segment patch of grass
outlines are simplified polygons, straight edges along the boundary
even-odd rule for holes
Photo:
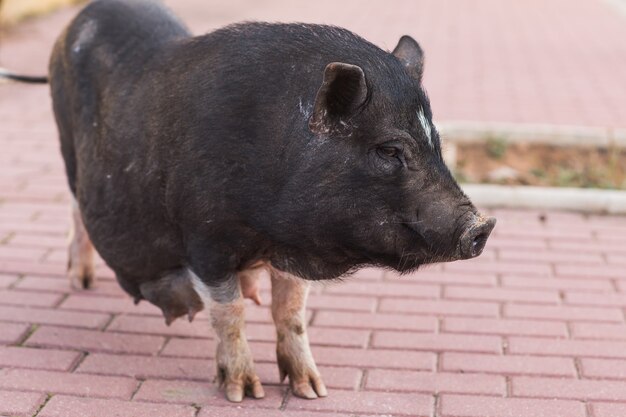
[[[492,136],[494,137],[488,137],[485,144],[487,153],[491,158],[499,160],[504,157],[508,149],[508,145],[505,139],[498,137]]]
[[[567,187],[574,186],[578,186],[580,182],[580,177],[579,173],[572,169],[564,167],[559,167],[555,180],[558,186]]]
[[[539,179],[543,179],[547,177],[547,173],[543,169],[539,168],[532,168],[530,171],[531,175]]]

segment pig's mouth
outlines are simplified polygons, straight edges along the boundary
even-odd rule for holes
[[[417,269],[423,265],[444,261],[443,257],[437,255],[438,251],[432,247],[430,242],[424,234],[413,226],[414,222],[402,222],[403,227],[407,233],[408,243],[397,248],[398,263],[392,267],[400,272],[409,272]]]

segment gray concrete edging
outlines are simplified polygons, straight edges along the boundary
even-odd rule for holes
[[[489,138],[496,138],[507,143],[526,143],[561,146],[612,147],[610,146],[626,147],[626,128],[612,128],[531,124],[497,123],[488,123],[456,121],[436,123],[444,144],[482,143]]]
[[[482,184],[461,184],[462,188],[477,206],[487,208],[551,209],[601,214],[626,214],[626,191],[590,189],[523,186],[513,186]]]

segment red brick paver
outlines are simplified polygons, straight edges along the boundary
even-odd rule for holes
[[[226,417],[343,417],[360,415],[446,417],[624,417],[626,408],[626,216],[584,216],[574,213],[492,210],[499,223],[484,255],[475,260],[430,267],[408,277],[368,268],[343,284],[317,285],[311,295],[308,316],[312,349],[329,388],[329,398],[313,401],[297,400],[278,379],[267,282],[262,283],[264,307],[248,306],[248,336],[259,374],[266,387],[266,399],[229,405],[213,384],[215,339],[204,316],[191,324],[180,321],[166,328],[158,309],[144,302],[137,306],[118,288],[109,269],[98,263],[99,287],[90,291],[72,291],[64,276],[69,204],[47,90],[42,87],[4,84],[0,86],[0,390],[0,415],[39,417],[119,416]],[[172,3],[197,30],[247,18],[335,22],[351,28],[388,48],[401,33],[412,33],[423,42],[428,54],[427,82],[436,112],[446,120],[463,119],[624,126],[626,103],[614,77],[626,72],[624,20],[601,1],[448,2],[421,0],[377,8],[348,2],[336,7],[314,3],[297,9],[289,2],[250,3],[243,13],[237,6],[187,0]],[[67,11],[24,26],[6,38],[0,58],[32,72],[44,67],[48,52],[43,46],[72,13]],[[487,68],[497,68],[501,75],[488,77]],[[372,24],[378,19],[395,22],[390,26]]]
[[[38,393],[15,392],[11,391],[0,391],[0,415],[9,415],[19,417],[28,417],[33,415],[41,404],[43,403],[46,397],[44,394]]]
[[[145,403],[103,399],[71,397],[59,395],[52,398],[38,415],[40,417],[81,417],[85,416],[96,417],[108,417],[112,416],[121,417],[152,417],[157,415],[171,417],[194,417],[197,411],[191,406],[183,406]]]
[[[520,398],[506,398],[448,395],[442,395],[440,402],[439,417],[446,417],[558,417],[586,417],[585,405],[580,402],[557,400],[532,400]]]

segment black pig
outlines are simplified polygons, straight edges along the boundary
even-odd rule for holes
[[[92,244],[115,273],[121,286],[138,301],[145,298],[162,309],[168,323],[181,315],[192,317],[207,305],[220,341],[216,357],[218,377],[230,401],[241,401],[246,392],[257,398],[264,396],[243,331],[243,296],[259,301],[256,284],[259,273],[270,271],[273,289],[272,310],[278,333],[277,355],[281,375],[289,377],[294,394],[311,399],[327,393],[311,355],[304,320],[308,280],[334,279],[367,264],[411,272],[423,264],[478,257],[496,221],[480,216],[445,167],[427,96],[422,88],[423,55],[418,43],[405,35],[391,54],[344,29],[323,25],[247,23],[234,25],[194,38],[187,29],[162,6],[152,1],[93,1],[76,17],[58,39],[51,58],[49,76],[54,107],[70,189],[76,199],[74,218],[75,233],[70,249],[69,276],[74,287],[84,288],[93,284]]]

